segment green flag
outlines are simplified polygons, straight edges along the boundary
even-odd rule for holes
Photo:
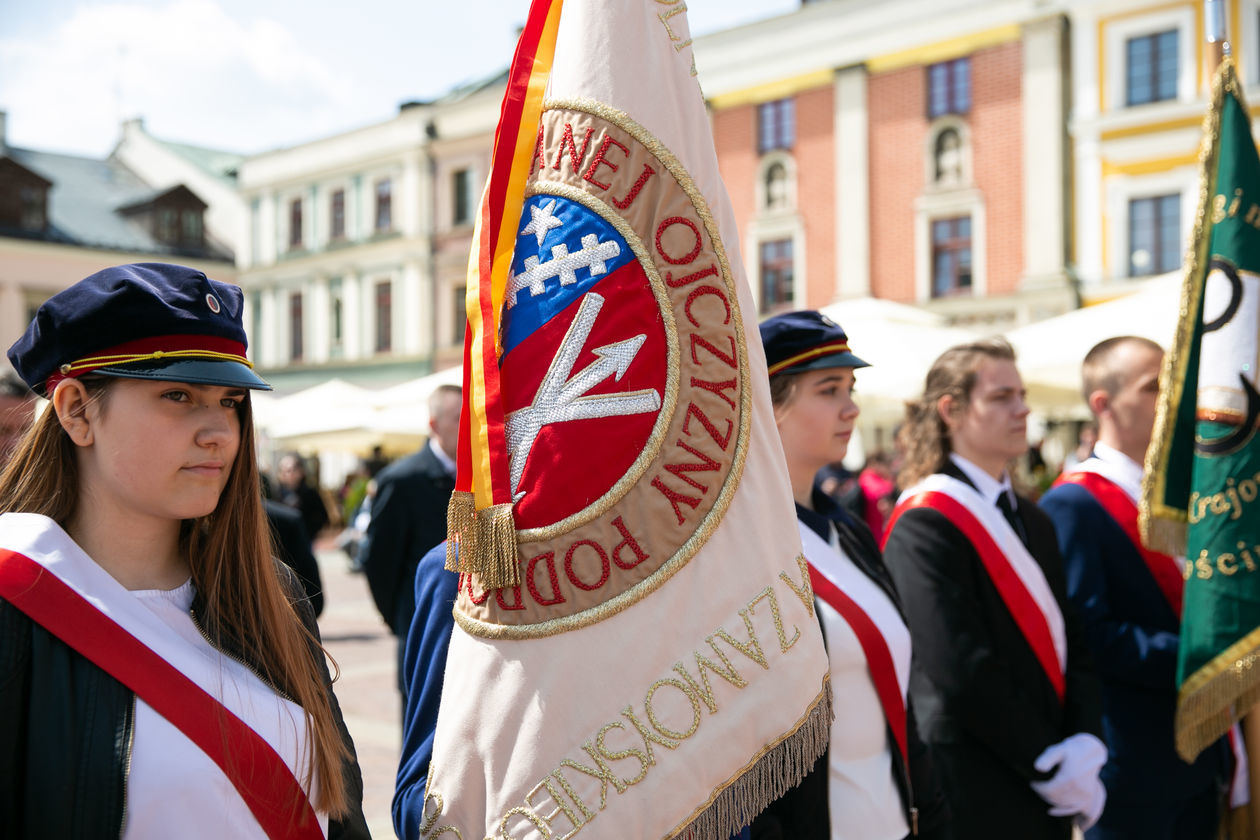
[[[1226,59],[1217,71],[1203,139],[1200,201],[1193,237],[1186,256],[1179,325],[1161,376],[1161,398],[1143,487],[1142,528],[1148,547],[1185,556],[1185,585],[1179,654],[1176,742],[1179,753],[1189,761],[1227,731],[1233,721],[1260,701],[1260,490],[1260,438],[1256,433],[1260,399],[1256,386],[1260,321],[1260,164],[1232,59]]]

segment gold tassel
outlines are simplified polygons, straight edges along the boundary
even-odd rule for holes
[[[467,571],[479,576],[481,587],[486,590],[513,587],[520,583],[517,551],[516,532],[511,503],[494,505],[476,512],[476,551],[461,555],[461,571]]]
[[[449,499],[447,515],[447,535],[445,568],[450,571],[457,572],[465,571],[465,563],[460,563],[460,557],[466,556],[470,558],[476,554],[475,497],[471,491],[454,491]]]

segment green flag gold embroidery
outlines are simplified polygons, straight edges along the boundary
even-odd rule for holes
[[[1192,239],[1186,254],[1178,329],[1162,373],[1160,405],[1147,461],[1141,509],[1144,540],[1151,548],[1185,556],[1186,579],[1179,653],[1176,741],[1179,753],[1189,761],[1227,731],[1233,721],[1260,701],[1260,492],[1260,437],[1256,433],[1260,402],[1256,387],[1260,320],[1260,163],[1232,59],[1226,59],[1215,74],[1211,106],[1204,123],[1199,204]]]

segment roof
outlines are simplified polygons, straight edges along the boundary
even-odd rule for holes
[[[241,163],[247,156],[238,153],[163,140],[149,135],[151,140],[179,156],[197,168],[230,186],[235,186],[237,172]]]
[[[45,233],[32,237],[88,247],[164,255],[199,256],[214,259],[230,259],[229,255],[218,251],[208,244],[205,252],[195,254],[159,242],[142,223],[119,213],[119,209],[152,200],[156,191],[121,163],[108,159],[99,159],[10,147],[3,154],[34,173],[52,182],[47,205],[49,228]]]

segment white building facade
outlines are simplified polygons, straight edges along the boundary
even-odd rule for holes
[[[502,78],[494,78],[428,103],[407,104],[389,121],[294,147],[250,157],[242,163],[237,180],[246,212],[246,233],[237,254],[238,278],[246,296],[246,325],[256,364],[280,391],[295,390],[337,376],[368,386],[394,384],[458,362],[463,333],[463,297],[474,215],[483,186],[503,90]]]

